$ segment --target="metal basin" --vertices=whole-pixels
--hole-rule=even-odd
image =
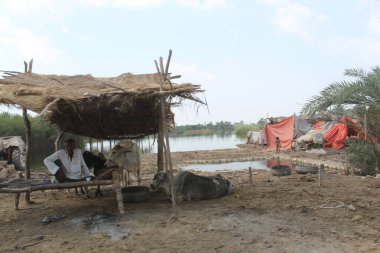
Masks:
[[[291,170],[290,166],[286,165],[276,165],[271,168],[272,175],[277,176],[286,176],[291,174]]]
[[[121,189],[123,202],[140,202],[146,200],[148,200],[151,196],[150,188],[145,186],[128,186],[130,187],[125,187]]]

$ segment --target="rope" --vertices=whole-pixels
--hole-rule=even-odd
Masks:
[[[337,200],[328,200],[325,204],[317,206],[312,206],[305,204],[303,204],[299,205],[297,209],[304,207],[312,209],[319,209],[317,208],[326,209],[334,209],[343,207],[347,206],[342,202]],[[331,203],[336,203],[336,205],[334,206],[327,206]]]

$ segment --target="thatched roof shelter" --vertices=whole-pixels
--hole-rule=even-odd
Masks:
[[[189,83],[179,84],[172,84],[169,77],[164,83],[160,92],[160,74],[149,74],[135,75],[127,73],[111,78],[101,78],[88,75],[65,76],[59,75],[43,75],[31,73],[25,73],[10,71],[2,71],[2,79],[0,79],[0,103],[23,108],[40,114],[49,122],[62,131],[84,136],[100,139],[110,139],[135,138],[158,133],[159,123],[159,116],[161,112],[160,99],[164,92],[165,98],[165,107],[167,122],[174,124],[173,114],[170,109],[172,105],[177,105],[184,99],[190,100],[200,103],[205,104],[197,95],[202,92],[199,85],[194,85]]]

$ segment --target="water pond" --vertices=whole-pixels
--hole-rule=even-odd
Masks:
[[[182,170],[186,170],[203,171],[207,172],[224,171],[229,171],[248,170],[250,166],[254,170],[263,170],[270,171],[271,167],[275,165],[288,165],[292,167],[293,165],[290,163],[274,160],[251,160],[253,161],[234,162],[224,163],[202,164],[183,164],[178,166]]]

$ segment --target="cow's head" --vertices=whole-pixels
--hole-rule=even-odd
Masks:
[[[125,148],[118,144],[112,148],[107,159],[107,161],[105,165],[108,167],[114,166],[119,164],[119,163],[125,156],[124,157],[125,152],[129,152],[129,149]]]
[[[155,193],[156,193],[163,190],[164,191],[168,194],[170,194],[169,177],[167,172],[164,172],[162,171],[155,174],[153,181],[153,182],[151,185],[151,187]]]
[[[234,185],[232,181],[228,180],[227,181],[227,193],[229,194],[234,193]]]

